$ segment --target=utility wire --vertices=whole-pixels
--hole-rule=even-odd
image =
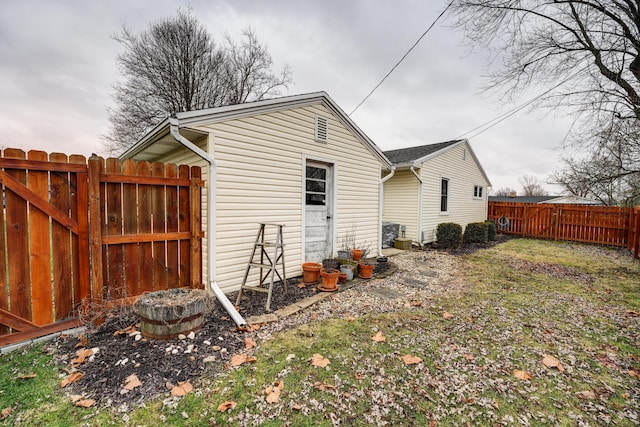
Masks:
[[[382,79],[365,97],[347,116],[351,116],[382,84],[395,70],[404,60],[409,54],[435,25],[440,19],[447,11],[454,2],[456,0],[452,0],[447,6],[433,22],[426,30],[401,58]]]
[[[470,130],[456,137],[455,139],[460,139],[472,133],[473,134],[465,138],[470,139],[488,130],[515,114],[551,92],[588,69],[590,65],[587,66],[576,72],[544,92],[519,105],[504,113]],[[479,132],[473,133],[476,129]]]

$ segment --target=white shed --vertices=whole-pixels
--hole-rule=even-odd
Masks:
[[[381,230],[382,171],[392,166],[380,150],[325,92],[318,92],[248,103],[180,113],[162,122],[123,154],[120,158],[202,166],[204,180],[211,191],[203,206],[203,230],[213,230],[211,236],[205,234],[204,253],[211,247],[213,251],[209,258],[214,262],[212,278],[223,291],[227,292],[239,289],[253,246],[259,222],[283,223],[287,276],[301,274],[301,263],[309,261],[318,262],[325,258],[335,256],[339,237],[356,228],[358,245],[368,244],[377,253]],[[213,162],[212,167],[192,150],[184,146],[191,143]],[[205,277],[209,264],[204,261]],[[215,222],[209,227],[210,217]],[[215,210],[210,216],[209,207]]]
[[[487,194],[491,184],[485,172],[467,140],[463,139],[440,143],[387,151],[384,153],[396,168],[395,173],[384,183],[384,207],[383,218],[385,222],[397,223],[406,227],[405,236],[419,243],[429,243],[436,240],[436,228],[439,223],[449,222],[458,223],[464,228],[467,224],[486,220],[488,203]]]

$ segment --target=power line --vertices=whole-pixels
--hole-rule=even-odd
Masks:
[[[418,39],[408,50],[401,58],[382,79],[365,97],[347,116],[350,116],[361,106],[394,71],[403,61],[409,54],[435,25],[439,20],[447,11],[452,4],[453,4],[455,0],[452,0],[447,6]]]
[[[515,107],[508,111],[456,137],[455,139],[460,139],[469,134],[474,133],[470,136],[465,138],[470,139],[488,130],[515,114],[520,111],[567,82],[588,69],[590,65],[587,66],[576,72],[544,92]],[[477,130],[479,132],[472,133]]]

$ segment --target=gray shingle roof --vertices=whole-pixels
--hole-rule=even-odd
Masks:
[[[489,196],[489,201],[501,202],[524,203],[539,203],[554,199],[560,196],[518,196],[514,197],[504,196]]]
[[[393,164],[397,165],[411,162],[436,152],[461,141],[462,140],[454,140],[445,142],[414,147],[385,151],[384,153]]]

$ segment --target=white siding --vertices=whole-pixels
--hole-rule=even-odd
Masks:
[[[418,240],[418,231],[419,199],[418,195],[419,189],[419,182],[416,176],[409,170],[397,170],[393,176],[384,184],[384,204],[383,221],[406,225],[406,231],[405,236],[414,240]]]
[[[379,184],[381,169],[379,161],[323,106],[316,105],[233,119],[203,127],[210,133],[210,152],[216,160],[218,167],[216,219],[216,238],[217,282],[224,292],[239,289],[258,228],[258,222],[271,222],[285,224],[284,232],[287,273],[289,277],[300,274],[303,254],[304,178],[304,159],[334,163],[336,170],[336,191],[335,230],[338,238],[356,224],[359,243],[369,242],[373,251],[377,246],[379,230],[378,219]],[[321,115],[328,118],[328,143],[314,142],[315,115]]]
[[[436,241],[436,228],[439,223],[452,222],[460,224],[464,228],[468,223],[485,221],[487,213],[487,205],[488,183],[484,177],[478,164],[472,155],[467,144],[462,144],[427,161],[422,165],[421,174],[423,181],[423,214],[422,229],[426,243]],[[442,213],[440,209],[441,178],[449,178],[449,193],[448,212]],[[473,198],[475,185],[483,186],[483,195],[481,199]]]

